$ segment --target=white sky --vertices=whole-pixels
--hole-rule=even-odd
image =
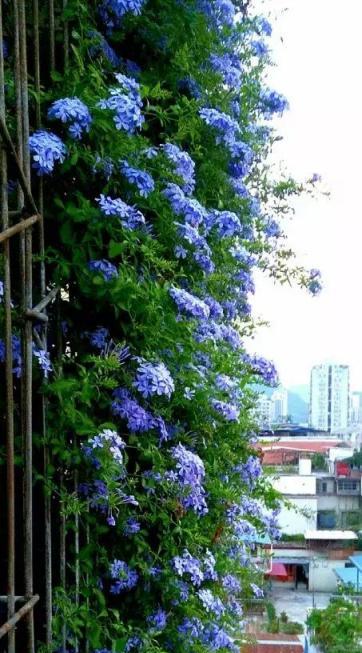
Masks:
[[[273,49],[275,65],[270,74],[269,84],[288,97],[291,109],[275,125],[285,139],[275,146],[276,157],[284,162],[293,176],[307,180],[315,171],[323,176],[322,188],[332,193],[330,197],[297,199],[295,219],[285,225],[291,246],[298,255],[298,260],[307,266],[321,268],[325,289],[319,297],[313,298],[299,288],[275,287],[271,281],[258,278],[256,295],[253,303],[254,313],[269,321],[270,328],[261,328],[250,348],[276,362],[283,384],[308,383],[311,365],[329,360],[351,365],[351,384],[353,389],[362,389],[361,304],[362,230],[360,194],[362,190],[362,63],[361,45],[362,0],[267,0],[262,3],[265,14],[277,14],[272,37],[269,41]]]

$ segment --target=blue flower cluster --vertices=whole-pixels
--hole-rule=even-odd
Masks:
[[[197,592],[197,594],[202,604],[206,611],[206,612],[213,613],[216,617],[220,618],[225,612],[225,607],[220,598],[214,596],[210,589],[202,589]]]
[[[249,487],[253,488],[256,482],[262,475],[262,469],[259,457],[253,456],[249,456],[245,463],[241,463],[236,467],[235,471],[239,473],[242,479]]]
[[[111,110],[114,114],[114,121],[117,129],[132,134],[143,125],[144,118],[141,112],[142,102],[139,91],[139,84],[133,79],[118,73],[115,76],[120,86],[111,88],[108,98],[100,101],[97,105],[102,109],[106,109]]]
[[[131,517],[127,519],[125,524],[123,528],[123,532],[126,537],[132,536],[140,531],[141,526],[137,519]]]
[[[200,8],[205,14],[209,20],[211,25],[217,28],[232,27],[236,16],[237,10],[232,0],[199,0],[199,4]]]
[[[317,269],[311,269],[309,275],[309,277],[307,281],[307,287],[309,291],[313,296],[317,295],[321,292],[322,288],[321,277],[321,272]]]
[[[167,621],[167,613],[163,609],[159,607],[156,612],[152,614],[147,617],[147,621],[150,626],[152,631],[162,631],[166,627]]]
[[[105,281],[109,281],[118,276],[118,272],[116,267],[107,260],[105,258],[100,260],[93,260],[88,263],[88,266],[91,271],[98,273],[102,275]]]
[[[21,342],[19,337],[13,334],[12,339],[12,355],[13,363],[15,363],[15,366],[12,371],[17,378],[20,378],[22,371],[22,363],[21,346]],[[0,339],[0,362],[4,363],[6,358],[5,343],[4,341]]]
[[[159,396],[163,395],[170,398],[175,389],[173,380],[168,370],[163,362],[154,364],[144,361],[142,361],[137,370],[136,376],[133,385],[141,394],[145,399],[154,395]]]
[[[211,108],[202,108],[199,112],[202,119],[206,124],[216,130],[219,134],[216,139],[216,143],[222,143],[227,146],[233,156],[238,154],[236,137],[240,134],[240,127],[236,120],[227,114],[217,109]]]
[[[119,218],[123,227],[130,230],[141,228],[145,223],[145,219],[142,213],[134,207],[127,204],[119,198],[113,198],[102,194],[96,200],[99,205],[101,212],[106,216],[115,216]]]
[[[50,174],[53,170],[56,162],[63,162],[67,153],[66,147],[60,138],[51,132],[48,132],[44,130],[38,130],[31,135],[29,139],[29,148],[32,155],[32,166],[37,172],[38,176],[46,175]]]
[[[170,437],[167,427],[162,417],[158,416],[154,416],[151,412],[142,407],[131,395],[127,389],[119,388],[113,392],[114,400],[112,403],[112,410],[113,414],[118,416],[127,421],[127,426],[130,431],[134,433],[143,433],[152,430],[158,430],[160,437],[160,443],[167,441]]]
[[[167,143],[162,146],[162,149],[167,158],[174,164],[175,173],[183,180],[182,190],[187,194],[192,193],[195,186],[195,164],[188,153],[180,149],[177,145],[171,143]]]
[[[232,53],[220,55],[213,54],[210,58],[210,62],[213,69],[217,72],[221,74],[224,83],[232,89],[235,90],[239,90],[241,86],[241,81],[242,69],[240,57],[236,54]]]
[[[254,374],[261,377],[262,381],[267,385],[273,386],[277,386],[279,381],[277,371],[273,363],[262,357],[254,356],[250,356],[244,353],[244,362],[250,365]]]
[[[44,373],[44,377],[48,379],[49,373],[53,370],[52,365],[50,359],[49,353],[46,350],[33,347],[33,355],[35,356],[38,361],[39,366],[42,370]]]
[[[274,114],[281,114],[290,107],[289,106],[287,99],[276,91],[266,88],[261,90],[259,101],[259,107],[263,115],[266,119],[273,117]]]
[[[83,447],[83,451],[86,456],[91,459],[93,463],[98,467],[100,466],[97,450],[106,451],[110,454],[113,460],[119,465],[123,465],[123,451],[125,448],[125,443],[117,433],[117,432],[110,429],[105,429],[97,435],[89,439]]]
[[[150,174],[146,172],[132,167],[124,160],[120,165],[120,169],[122,173],[130,183],[136,186],[139,192],[142,197],[147,197],[154,190],[155,186],[154,181]]]
[[[222,579],[222,585],[223,587],[228,593],[237,594],[241,592],[241,585],[240,581],[233,575],[231,574],[226,574]]]
[[[200,515],[204,515],[208,512],[203,485],[202,486],[205,476],[205,470],[203,462],[199,456],[186,449],[180,442],[177,446],[172,449],[172,456],[176,463],[176,480],[182,492],[181,501],[182,505],[187,509],[191,508],[195,512]]]
[[[88,108],[78,97],[73,97],[69,98],[63,98],[55,101],[49,109],[47,115],[48,119],[59,119],[63,123],[68,124],[68,133],[73,139],[78,140],[82,137],[83,132],[89,132],[92,119]]]
[[[216,412],[223,416],[227,421],[239,421],[240,411],[236,405],[218,400],[214,399],[211,402],[211,403]]]
[[[90,30],[89,37],[93,39],[94,43],[90,46],[89,50],[90,56],[95,56],[101,53],[114,68],[119,67],[120,63],[120,59],[114,50],[109,44],[103,35],[95,30]]]
[[[130,590],[134,588],[137,584],[139,579],[139,575],[135,570],[130,568],[127,563],[121,560],[115,559],[110,566],[110,574],[111,578],[115,581],[111,586],[110,590],[112,594],[120,594],[124,590]]]
[[[170,295],[177,305],[179,311],[184,313],[189,316],[199,319],[203,319],[208,318],[210,314],[210,310],[207,304],[202,300],[183,289],[171,287],[169,291]]]
[[[124,16],[129,13],[136,16],[140,14],[145,3],[145,0],[103,0],[99,9],[100,16],[107,27],[110,30],[119,25]]]

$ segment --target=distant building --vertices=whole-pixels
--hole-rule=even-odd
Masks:
[[[257,417],[259,425],[263,428],[269,428],[274,424],[282,423],[286,419],[288,412],[288,393],[286,389],[281,387],[275,389],[272,393],[263,393],[259,395],[257,405]]]
[[[310,392],[310,424],[312,427],[325,430],[331,433],[340,433],[347,429],[349,421],[349,368],[347,365],[325,364],[313,366],[311,373]]]
[[[276,389],[273,393],[271,397],[272,405],[272,423],[279,423],[284,422],[288,414],[288,393],[286,389],[282,387]]]
[[[362,392],[352,392],[351,396],[350,407],[350,421],[351,425],[362,424]]]

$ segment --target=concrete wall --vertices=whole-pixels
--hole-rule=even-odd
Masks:
[[[316,559],[312,559],[309,566],[309,591],[332,592],[337,591],[337,578],[333,570],[338,566],[343,566],[340,561],[336,560]]]
[[[318,495],[317,500],[317,504],[318,510],[335,510],[337,513],[349,511],[355,511],[359,510],[360,500],[360,496],[322,495]]]
[[[290,509],[283,505],[278,519],[282,532],[286,534],[291,535],[303,533],[308,530],[315,530],[317,527],[317,497],[295,497],[289,498],[294,507]],[[307,512],[307,514],[304,514],[300,511]]]
[[[280,493],[287,495],[308,495],[316,495],[316,476],[291,474],[289,475],[282,475],[273,479],[273,485]]]

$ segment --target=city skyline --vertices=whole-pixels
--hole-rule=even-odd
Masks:
[[[362,221],[358,220],[360,176],[358,156],[362,148],[362,133],[358,129],[362,90],[355,82],[359,75],[359,34],[362,15],[362,5],[355,0],[346,0],[343,13],[337,3],[329,3],[327,10],[324,4],[306,0],[302,3],[291,0],[267,0],[259,5],[268,8],[278,17],[272,37],[273,58],[277,64],[269,76],[270,84],[289,97],[290,109],[275,125],[284,137],[276,146],[275,165],[287,160],[289,173],[299,179],[309,179],[314,172],[322,175],[321,189],[331,192],[330,199],[323,195],[318,198],[305,197],[294,201],[295,218],[284,225],[290,246],[296,253],[298,263],[321,269],[324,287],[320,297],[312,298],[300,289],[276,286],[260,274],[256,275],[256,295],[253,301],[254,314],[270,322],[270,328],[261,328],[253,341],[248,343],[248,350],[259,352],[275,362],[283,385],[290,386],[308,383],[310,370],[314,364],[336,361],[350,366],[352,389],[362,389],[362,351],[359,347],[360,334],[359,301],[359,251],[362,238]],[[304,34],[308,34],[307,48]]]

